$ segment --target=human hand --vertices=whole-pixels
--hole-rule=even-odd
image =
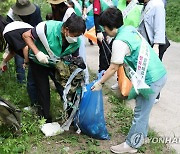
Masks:
[[[104,38],[104,36],[102,32],[98,32],[97,34],[97,38],[101,43]]]
[[[95,82],[93,86],[91,88],[92,91],[98,91],[102,89],[102,83],[100,81],[96,81],[98,82]]]
[[[48,61],[49,56],[44,54],[44,53],[40,51],[35,55],[37,59],[40,63],[46,64],[50,63]]]
[[[156,54],[159,56],[159,45],[158,44],[154,44],[153,48]]]
[[[2,72],[6,71],[7,67],[7,63],[3,60],[0,65],[0,70],[4,71]]]
[[[87,19],[87,15],[85,14],[82,15],[83,20],[86,20]]]

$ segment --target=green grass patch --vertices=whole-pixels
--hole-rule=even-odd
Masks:
[[[174,41],[176,42],[180,42],[180,11],[179,11],[180,9],[179,0],[168,0],[166,11],[166,32],[169,39]]]

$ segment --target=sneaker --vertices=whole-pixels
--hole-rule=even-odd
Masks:
[[[118,82],[113,85],[111,87],[112,90],[117,90],[119,87]]]
[[[137,151],[137,149],[131,147],[125,142],[124,142],[120,144],[115,146],[111,146],[110,149],[111,151],[118,154],[125,153],[136,153]]]
[[[159,103],[160,99],[159,97],[159,99],[155,99],[154,104]]]

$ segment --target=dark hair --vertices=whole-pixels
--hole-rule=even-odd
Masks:
[[[71,6],[73,7],[71,8],[75,8],[75,6],[72,0],[67,0],[68,4]]]
[[[53,20],[62,21],[63,18],[67,9],[68,9],[68,6],[63,2],[59,4],[53,4],[54,7],[52,7],[52,12]]]
[[[3,16],[0,15],[0,34],[2,34],[5,27],[8,23],[3,17]]]
[[[3,36],[3,32],[5,27],[8,23],[0,14],[0,51],[6,50],[5,49],[7,44]]]
[[[82,17],[78,16],[74,13],[72,13],[72,15],[66,20],[67,21],[63,23],[63,27],[66,28],[66,27],[68,28],[70,33],[82,34],[84,33],[86,28],[85,23],[85,22]]]
[[[99,24],[103,26],[107,26],[110,30],[113,30],[113,28],[118,28],[122,26],[123,24],[123,17],[121,11],[119,9],[112,7],[114,8],[109,8],[100,14],[99,23]]]

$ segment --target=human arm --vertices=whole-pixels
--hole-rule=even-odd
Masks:
[[[23,49],[24,60],[24,64],[26,64],[27,65],[29,61],[28,54],[28,46],[25,46]]]
[[[1,70],[5,71],[3,69],[4,65],[5,67],[9,61],[15,56],[15,52],[9,52],[5,58],[3,60],[0,65],[0,70]]]
[[[102,88],[102,84],[106,82],[110,77],[114,75],[114,74],[124,62],[124,59],[125,55],[129,55],[130,54],[130,50],[127,44],[122,41],[118,40],[114,40],[112,47],[112,52],[111,63],[109,67],[105,73],[104,74],[102,78],[93,85],[92,90],[94,91],[96,90],[100,90]]]
[[[28,31],[24,33],[23,34],[22,36],[24,40],[30,49],[32,49],[32,50],[36,57],[39,62],[47,64],[48,62],[48,60],[49,56],[44,54],[43,52],[39,51],[39,50],[35,44],[33,40],[33,36],[32,35],[31,30]]]
[[[153,45],[153,48],[156,54],[159,56],[159,43],[158,45],[157,43]]]
[[[100,80],[97,81],[91,88],[92,91],[96,91],[101,90],[103,84],[109,79],[113,76],[118,69],[120,65],[119,64],[115,64],[111,63],[109,67]]]
[[[31,50],[32,48],[33,53],[36,55],[39,51],[39,50],[35,44],[33,38],[32,33],[31,35],[31,30],[27,30],[29,31],[23,33],[22,36],[24,40],[29,47]]]

